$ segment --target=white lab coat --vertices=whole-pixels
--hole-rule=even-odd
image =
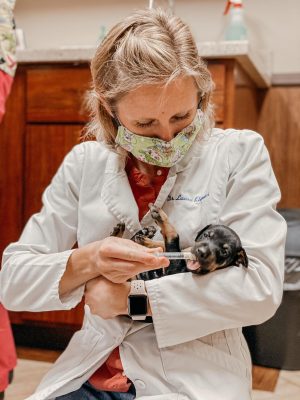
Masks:
[[[274,209],[280,198],[280,193],[262,137],[253,131],[242,131],[214,129],[212,135],[195,143],[182,161],[170,169],[168,177],[157,198],[155,204],[166,212],[179,233],[182,248],[191,246],[198,230],[210,223],[226,224],[238,232],[249,259],[249,268],[235,267],[224,269],[200,277],[188,272],[145,282],[153,314],[153,324],[131,321],[125,317],[104,320],[91,314],[87,305],[82,329],[75,333],[69,345],[42,381],[31,400],[53,399],[57,396],[76,390],[102,365],[115,347],[120,345],[120,355],[126,376],[134,382],[138,400],[247,400],[251,398],[251,364],[248,349],[241,331],[242,326],[261,323],[273,315],[281,301],[284,270],[284,249],[286,225],[282,217]],[[85,142],[74,147],[66,157],[43,196],[43,209],[30,218],[18,242],[10,244],[4,252],[1,276],[1,302],[10,310],[25,311],[69,310],[82,299],[84,287],[79,287],[68,296],[59,299],[58,285],[75,242],[80,246],[107,237],[115,225],[121,221],[126,223],[125,237],[129,238],[142,227],[153,223],[149,211],[139,223],[138,210],[124,168],[124,158],[96,142]]]

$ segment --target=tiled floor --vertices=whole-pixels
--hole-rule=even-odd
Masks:
[[[41,380],[41,379],[51,367],[52,363],[46,362],[27,360],[19,359],[17,366],[14,371],[14,378],[12,383],[5,392],[5,400],[24,400],[33,393],[36,387]]]
[[[23,400],[31,394],[42,378],[51,366],[52,363],[47,362],[19,359],[17,367],[15,370],[14,380],[6,392],[5,400]],[[253,391],[253,400],[300,400],[300,371],[280,371],[279,378],[274,392],[258,391],[257,390]]]

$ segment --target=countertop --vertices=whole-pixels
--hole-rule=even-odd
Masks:
[[[270,53],[266,51],[260,51],[252,47],[249,41],[223,41],[219,42],[202,42],[197,44],[200,56],[206,59],[216,59],[231,58],[235,59],[251,77],[258,87],[263,88],[269,86],[271,82]],[[81,63],[90,61],[96,49],[95,46],[79,45],[81,46],[68,46],[56,48],[36,49],[17,49],[17,61],[22,64],[43,63],[60,63],[64,62]]]

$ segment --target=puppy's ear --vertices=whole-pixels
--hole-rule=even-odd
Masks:
[[[201,235],[202,235],[204,231],[208,229],[211,225],[210,223],[209,225],[208,225],[200,231],[198,232],[196,237],[195,240],[196,242],[198,240]]]
[[[234,265],[239,266],[241,265],[247,268],[248,266],[248,258],[246,253],[244,249],[242,247],[237,254],[237,256],[235,260]]]

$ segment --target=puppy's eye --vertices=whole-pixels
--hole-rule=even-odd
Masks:
[[[214,232],[212,231],[207,231],[209,232],[205,233],[206,236],[204,236],[211,239],[214,238]]]
[[[209,233],[203,233],[203,237],[205,238],[209,238]]]
[[[220,251],[221,255],[226,256],[229,254],[229,249],[227,248],[222,248]]]

